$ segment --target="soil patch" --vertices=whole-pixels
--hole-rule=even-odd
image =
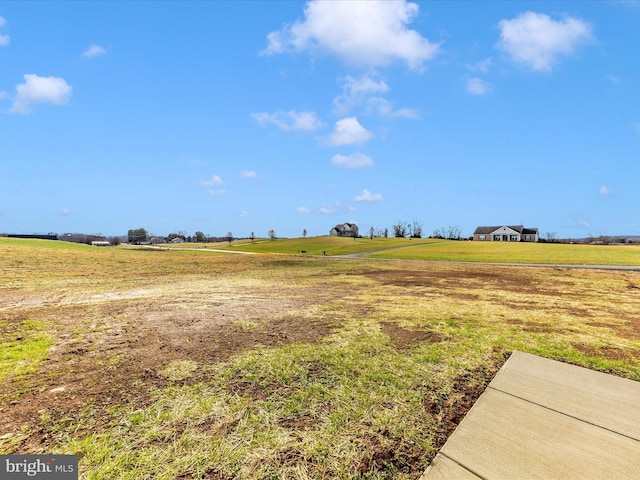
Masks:
[[[381,328],[382,332],[390,337],[397,349],[404,349],[409,348],[424,342],[434,343],[436,342],[440,342],[444,339],[439,333],[427,330],[411,330],[404,328],[393,322],[381,322]]]

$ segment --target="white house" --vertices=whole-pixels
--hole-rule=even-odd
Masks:
[[[526,228],[521,225],[517,226],[478,226],[474,232],[473,237],[473,241],[492,241],[515,242],[538,242],[539,237],[537,228]]]

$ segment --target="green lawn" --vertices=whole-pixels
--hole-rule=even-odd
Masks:
[[[349,238],[326,236],[319,237],[280,239],[271,240],[261,239],[254,242],[242,240],[233,242],[230,248],[228,243],[216,244],[215,248],[263,253],[273,253],[296,254],[305,251],[307,255],[341,255],[351,254],[374,250],[410,246],[418,244],[428,244],[438,241],[430,239],[384,238],[377,238],[371,239],[367,237],[353,239]]]
[[[567,244],[533,243],[519,243],[452,241],[443,241],[374,253],[365,256],[370,258],[415,259],[437,261],[447,261],[513,263],[556,264],[619,265],[640,265],[640,245],[589,245]]]

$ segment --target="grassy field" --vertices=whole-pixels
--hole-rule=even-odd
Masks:
[[[417,479],[510,352],[517,349],[640,381],[640,272],[626,272],[457,264],[333,259],[296,255],[232,255],[185,251],[136,250],[91,247],[53,242],[0,239],[0,453],[79,453],[82,479],[267,478],[287,479],[328,478]],[[406,249],[438,248],[437,244]],[[349,250],[339,242],[335,251]]]
[[[640,265],[640,245],[593,245],[571,244],[531,243],[448,241],[439,242],[374,253],[365,256],[373,258],[412,259],[439,261],[452,261],[506,263],[613,265]]]
[[[260,253],[273,253],[298,254],[304,251],[307,255],[345,255],[381,249],[411,246],[418,244],[430,244],[436,241],[431,239],[386,238],[349,238],[326,236],[315,237],[284,239],[256,239],[253,243],[249,240],[234,240],[230,246],[228,242],[223,242],[206,244],[206,248],[203,244],[192,244],[162,245],[171,248],[203,248],[221,249],[235,251],[244,251]]]
[[[377,238],[345,238],[322,236],[305,238],[267,240],[261,239],[254,242],[247,240],[232,241],[231,247],[228,242],[212,244],[183,244],[168,246],[177,249],[188,248],[217,249],[263,253],[299,254],[304,251],[308,255],[338,255],[361,254],[368,258],[377,258],[415,260],[505,263],[615,265],[640,265],[640,245],[601,245],[493,242],[451,241],[437,239]]]

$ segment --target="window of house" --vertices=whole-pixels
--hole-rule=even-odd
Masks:
[[[479,240],[486,240],[486,236],[484,235],[480,235],[479,238]]]
[[[510,240],[511,241],[518,241],[518,236],[516,235],[511,235]]]
[[[494,241],[501,241],[501,235],[494,235],[493,238]]]
[[[531,239],[531,235],[525,235],[525,240],[530,241]]]

